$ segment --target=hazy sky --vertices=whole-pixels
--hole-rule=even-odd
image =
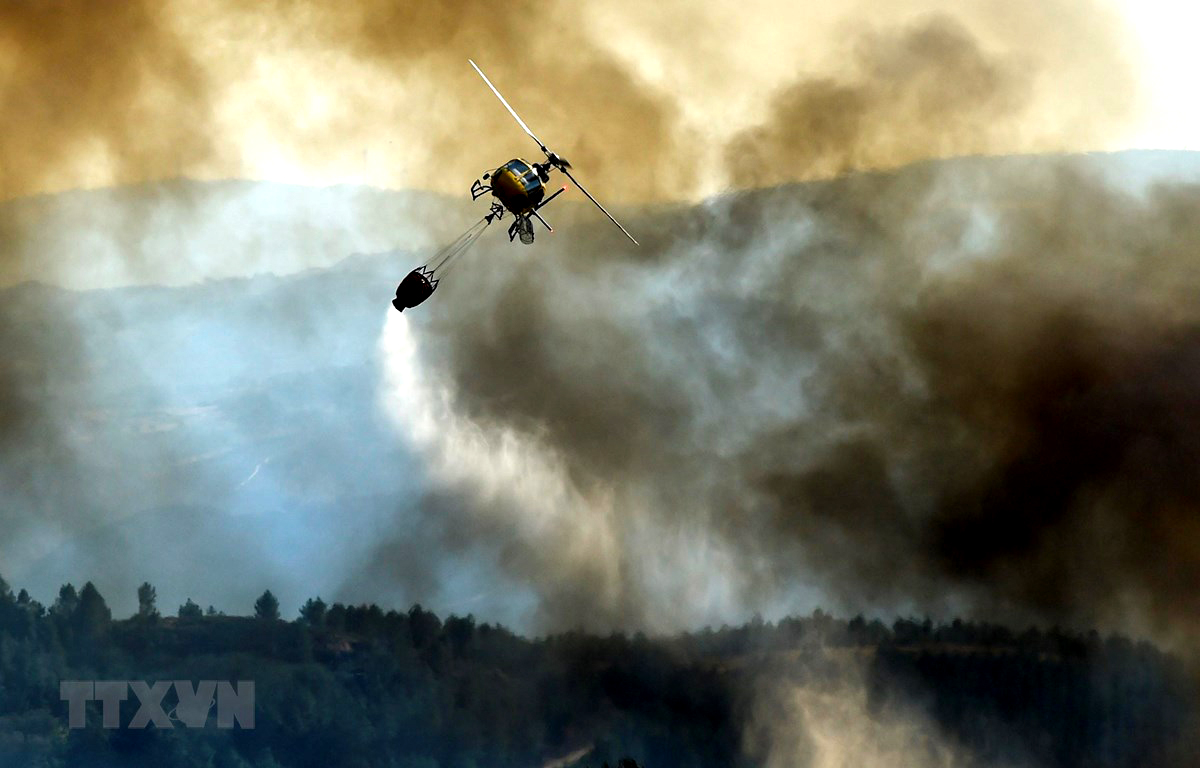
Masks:
[[[1195,44],[1194,31],[1200,23],[1200,6],[1170,0],[1119,0],[1118,7],[1128,22],[1132,39],[1138,43],[1142,85],[1147,95],[1147,104],[1143,118],[1130,134],[1127,145],[1147,148],[1200,149],[1200,101],[1195,98],[1195,73],[1200,70],[1200,52]]]

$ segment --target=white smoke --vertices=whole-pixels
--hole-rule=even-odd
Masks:
[[[743,736],[744,748],[766,768],[964,768],[981,764],[979,759],[968,750],[954,744],[919,707],[910,702],[871,702],[862,659],[850,657],[856,651],[826,649],[820,653],[839,670],[836,674],[810,676],[778,672],[764,676],[765,681],[754,697],[753,715]],[[991,763],[1015,767],[1021,763]]]
[[[463,495],[469,502],[446,527],[469,526],[473,541],[494,541],[506,572],[541,594],[542,621],[566,600],[583,601],[592,608],[595,627],[632,626],[659,632],[702,621],[725,620],[739,613],[734,555],[699,527],[667,528],[650,513],[642,489],[574,479],[561,457],[534,433],[522,432],[509,425],[476,420],[457,412],[453,388],[422,360],[418,336],[408,318],[390,311],[380,338],[383,377],[382,404],[389,417],[422,458],[433,486]]]

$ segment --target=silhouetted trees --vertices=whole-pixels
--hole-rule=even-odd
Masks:
[[[78,603],[78,596],[73,585],[67,582],[60,589],[59,594],[52,607],[51,611],[57,615],[62,616],[69,616],[73,614]]]
[[[300,618],[311,627],[318,628],[324,627],[325,623],[327,607],[320,597],[314,599],[308,599],[300,609]]]
[[[80,592],[71,619],[76,638],[84,642],[98,642],[111,624],[111,613],[103,598],[90,580],[84,586]]]
[[[143,582],[139,587],[137,591],[138,603],[138,611],[137,615],[141,618],[147,620],[152,620],[158,618],[159,614],[156,604],[157,597],[155,588],[148,582]]]
[[[177,614],[178,618],[183,619],[198,619],[203,617],[203,609],[189,597],[184,604],[179,607]]]
[[[996,624],[955,620],[945,625],[923,618],[841,620],[825,613],[711,629],[658,639],[572,632],[531,640],[469,616],[440,617],[417,604],[406,612],[308,599],[293,622],[276,621],[279,603],[268,590],[255,604],[255,618],[206,614],[189,597],[175,619],[148,621],[147,598],[132,619],[114,621],[95,585],[63,586],[50,611],[0,579],[0,765],[201,766],[317,768],[330,765],[504,768],[537,765],[568,755],[582,756],[569,766],[751,766],[743,737],[760,675],[795,674],[799,683],[846,675],[845,659],[862,659],[871,712],[901,701],[924,712],[943,737],[981,765],[1167,767],[1190,764],[1198,720],[1194,682],[1176,660],[1145,643],[1036,627],[1017,632]],[[57,684],[70,679],[255,680],[255,730],[101,729],[95,709],[87,729],[68,730]]]
[[[280,617],[278,599],[267,589],[256,601],[254,605],[255,615],[258,619],[273,620],[278,620]]]

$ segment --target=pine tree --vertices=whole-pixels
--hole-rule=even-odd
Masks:
[[[111,612],[104,599],[90,580],[80,591],[78,597],[78,605],[72,617],[77,640],[94,641],[106,632],[111,622]]]
[[[280,617],[278,601],[268,588],[255,603],[255,616],[260,619],[274,620],[278,620]]]
[[[146,581],[137,589],[138,601],[138,617],[143,619],[150,620],[158,618],[159,614],[156,605],[156,589]]]
[[[186,601],[178,610],[178,617],[181,619],[197,619],[203,617],[203,609],[189,597]]]
[[[326,617],[327,607],[323,600],[319,596],[315,600],[310,598],[305,603],[300,610],[300,619],[312,627],[320,627],[324,626]]]

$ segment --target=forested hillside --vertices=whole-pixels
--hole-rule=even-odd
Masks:
[[[630,754],[646,767],[762,765],[769,748],[751,737],[763,713],[755,700],[767,680],[840,695],[864,684],[870,718],[905,710],[931,738],[950,745],[972,765],[1143,766],[1184,764],[1197,713],[1194,691],[1180,662],[1148,645],[1123,638],[962,622],[840,620],[824,614],[656,638],[566,633],[532,640],[467,616],[439,617],[417,605],[405,612],[309,600],[295,620],[280,619],[275,597],[264,593],[252,617],[230,616],[190,602],[162,617],[151,585],[142,585],[138,615],[114,621],[103,597],[89,582],[79,590],[67,584],[49,609],[4,584],[0,597],[0,764],[51,766],[479,766],[600,765]],[[254,680],[256,692],[254,729],[187,728],[103,729],[99,702],[88,705],[87,728],[69,729],[59,681],[86,680]],[[126,727],[138,703],[133,696],[121,706]]]

